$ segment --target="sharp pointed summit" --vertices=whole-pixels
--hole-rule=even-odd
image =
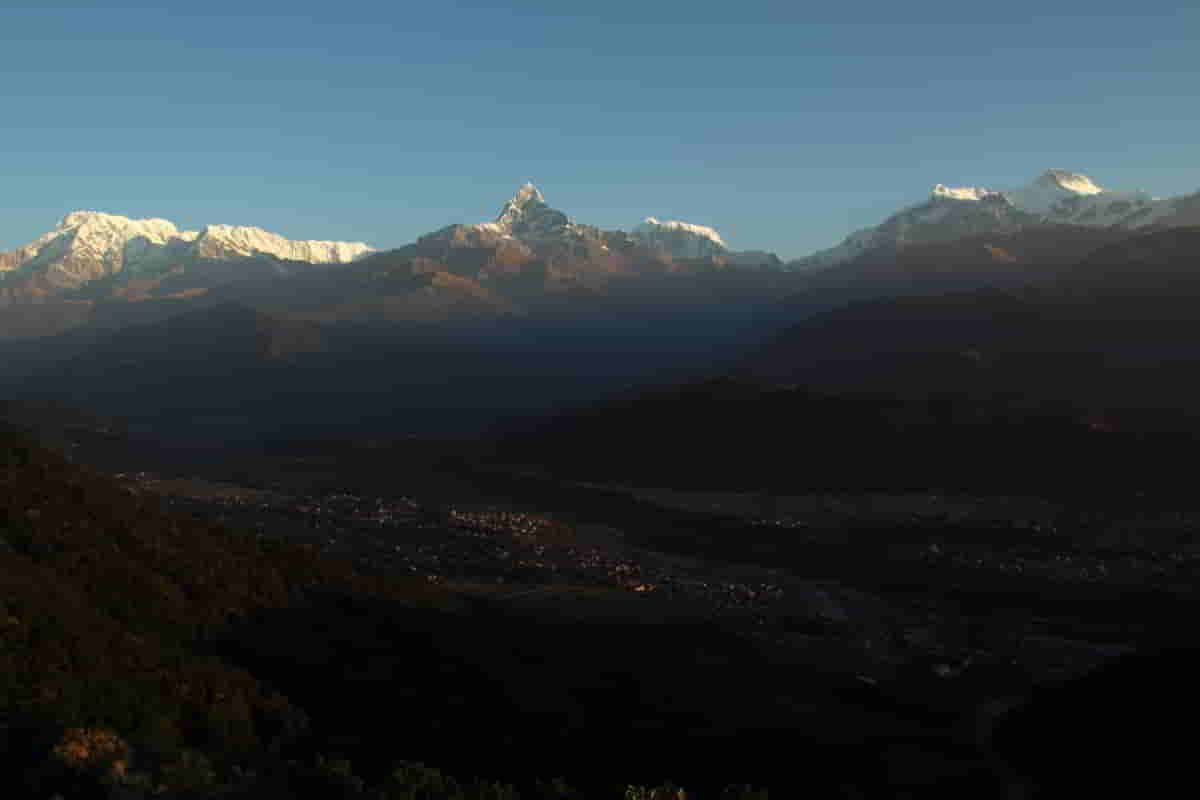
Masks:
[[[527,235],[542,236],[558,232],[570,225],[570,220],[564,213],[548,206],[541,191],[531,182],[526,182],[505,205],[495,221],[488,226],[504,234],[519,237]]]
[[[731,251],[715,229],[692,223],[648,217],[631,230],[610,230],[572,220],[564,213],[548,205],[543,194],[533,182],[525,182],[516,192],[493,221],[469,225],[452,225],[420,238],[429,258],[441,255],[445,247],[498,246],[497,238],[509,249],[524,247],[532,255],[558,263],[591,264],[601,274],[614,274],[628,269],[630,263],[639,259],[659,266],[672,260],[705,261],[722,266],[781,267],[783,262],[774,254],[763,251]]]
[[[509,202],[509,205],[523,205],[533,201],[544,203],[544,197],[536,185],[531,182],[525,182],[518,190],[514,196]]]

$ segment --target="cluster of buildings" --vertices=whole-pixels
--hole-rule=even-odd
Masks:
[[[513,598],[563,587],[596,587],[686,603],[681,610],[731,624],[764,641],[811,651],[816,640],[829,648],[860,648],[866,661],[906,659],[916,652],[940,652],[946,619],[942,609],[893,608],[883,616],[869,605],[851,607],[854,598],[818,591],[813,583],[773,570],[674,557],[630,546],[620,535],[597,535],[550,515],[506,508],[427,507],[411,496],[379,497],[340,490],[293,495],[250,491],[163,495],[163,503],[174,511],[222,522],[234,530],[311,545],[328,555],[350,561],[363,574],[413,577],[432,583],[491,588]],[[954,544],[946,534],[917,554],[919,559],[940,567],[990,570],[1069,581],[1108,581],[1115,586],[1177,581],[1200,562],[1178,554],[1066,552],[1045,537],[1056,532],[1026,526],[1024,538],[1014,535],[1013,547]],[[1069,649],[1064,656],[1053,642],[1026,654],[1032,663],[1075,665],[1083,656]],[[162,494],[165,488],[151,473],[126,474],[126,480]],[[908,636],[928,627],[932,640],[907,642]],[[820,531],[811,530],[806,538],[820,538]]]
[[[261,537],[277,537],[310,544],[329,554],[350,559],[364,572],[422,577],[429,582],[489,583],[520,586],[570,585],[618,588],[638,594],[699,601],[713,611],[763,612],[786,596],[783,586],[771,581],[721,578],[703,565],[684,567],[622,543],[590,543],[576,536],[572,525],[546,515],[510,509],[426,508],[412,497],[371,497],[346,490],[290,495],[257,492],[165,494],[162,502],[172,510],[214,520]],[[153,473],[139,472],[118,476],[140,489],[161,492],[162,481]]]
[[[915,516],[887,525],[876,524],[881,546],[888,546],[887,536],[906,544],[931,539],[935,541],[914,550],[924,562],[941,566],[991,571],[1073,583],[1087,582],[1137,586],[1172,585],[1200,578],[1200,553],[1195,545],[1200,520],[1178,513],[1167,530],[1158,519],[1148,522],[1091,512],[1084,517],[1056,521],[1040,519],[976,520]],[[754,519],[755,526],[788,529],[808,543],[817,543],[844,536],[846,528],[835,530],[815,525],[803,517]]]
[[[715,609],[765,610],[783,599],[785,589],[773,580],[722,580],[704,566],[684,567],[622,544],[590,544],[574,534],[573,526],[550,516],[507,508],[429,508],[411,496],[377,497],[340,489],[299,495],[248,491],[165,495],[164,502],[174,510],[209,518],[259,535],[301,540],[355,561],[362,570],[419,575],[432,582],[459,581],[525,585],[568,584],[622,588],[637,593],[699,600]],[[918,555],[923,562],[947,567],[986,570],[1066,582],[1101,582],[1116,585],[1171,586],[1193,581],[1200,572],[1200,551],[1156,547],[1132,548],[1065,547],[1060,540],[1089,541],[1115,525],[1113,519],[1092,516],[1074,523],[1018,519],[984,522],[913,517],[898,523],[904,540],[918,540],[913,531],[934,535],[940,543],[925,545]],[[756,525],[790,529],[816,543],[829,533],[800,518],[755,519]],[[124,483],[153,491],[164,482],[151,472],[118,473]],[[994,543],[987,546],[967,543],[982,531]],[[1173,520],[1175,534],[1187,527],[1189,520]],[[955,531],[967,533],[962,544],[954,541]],[[1012,533],[1011,543],[1003,542],[1005,532]]]
[[[993,570],[1020,575],[1036,576],[1064,582],[1097,582],[1145,587],[1193,580],[1200,572],[1200,557],[1180,552],[1101,553],[1095,552],[1056,552],[1028,549],[976,551],[962,551],[944,546],[932,546],[926,551],[925,558],[929,562],[975,569]]]

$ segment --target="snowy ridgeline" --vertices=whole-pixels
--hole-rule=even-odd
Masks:
[[[182,231],[166,219],[135,219],[94,211],[75,211],[65,216],[55,228],[0,258],[0,270],[62,270],[85,280],[123,270],[144,271],[192,259],[229,259],[263,257],[312,263],[342,263],[352,261],[373,251],[365,242],[297,241],[251,226],[209,225],[198,231]]]
[[[927,199],[892,215],[879,225],[856,231],[836,246],[791,263],[796,267],[813,268],[843,263],[876,248],[929,242],[950,241],[981,232],[1002,232],[1049,223],[1133,229],[1159,224],[1176,224],[1186,203],[1194,204],[1199,194],[1173,198],[1155,198],[1142,191],[1113,191],[1101,187],[1086,175],[1052,168],[1020,188],[999,191],[984,187],[935,185]],[[56,273],[59,283],[73,284],[120,271],[151,271],[189,260],[231,260],[260,257],[312,263],[347,263],[375,251],[363,242],[293,240],[252,226],[210,225],[195,231],[182,231],[165,219],[135,219],[93,211],[78,211],[68,214],[55,229],[14,250],[0,254],[0,272],[27,269]],[[610,236],[682,259],[720,259],[728,265],[782,265],[774,254],[756,250],[732,251],[715,228],[688,222],[647,217],[627,234],[575,223],[564,213],[547,205],[539,188],[528,182],[504,205],[496,220],[464,227],[492,237],[510,238],[531,244],[595,238],[603,251]]]
[[[935,185],[926,200],[892,215],[879,225],[856,231],[836,246],[795,262],[811,266],[828,266],[848,261],[874,248],[935,241],[949,241],[985,230],[1005,231],[1028,225],[1051,223],[1096,227],[1141,228],[1168,220],[1177,213],[1186,198],[1157,198],[1141,191],[1114,191],[1100,187],[1089,176],[1052,168],[1024,186],[1010,190],[995,190],[983,187]]]

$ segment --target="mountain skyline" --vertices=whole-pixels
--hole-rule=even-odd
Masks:
[[[511,6],[464,0],[414,10],[359,0],[342,5],[264,2],[248,13],[243,5],[220,0],[200,6],[170,2],[151,7],[7,8],[0,32],[0,67],[21,78],[0,91],[10,112],[0,166],[5,181],[0,246],[13,247],[74,208],[96,208],[135,217],[167,216],[189,230],[209,221],[251,224],[290,237],[400,245],[449,222],[491,219],[495,202],[529,179],[553,193],[556,205],[605,230],[630,224],[628,212],[716,227],[733,249],[762,248],[789,260],[819,250],[921,198],[934,183],[1007,187],[1048,166],[1090,171],[1099,183],[1173,196],[1200,188],[1193,143],[1200,137],[1200,113],[1194,101],[1195,41],[1200,12],[1193,4],[1152,2],[1135,6],[1070,2],[1050,7],[1022,0],[981,11],[935,0],[894,8],[838,6],[815,11],[761,0],[734,7],[669,1],[650,7],[625,1],[578,9],[542,2]]]
[[[1174,197],[1145,191],[1141,188],[1113,190],[1097,184],[1089,175],[1052,167],[1014,190],[935,183],[922,201],[906,204],[877,222],[852,232],[832,246],[782,259],[804,268],[830,266],[861,255],[866,249],[898,241],[892,228],[932,223],[958,225],[964,208],[969,218],[980,216],[974,209],[1001,202],[1019,220],[1003,219],[994,229],[1002,231],[1038,220],[1088,226],[1140,227],[1161,222],[1173,225],[1187,224],[1195,212],[1187,211],[1181,220],[1181,202],[1196,202],[1197,189]],[[0,273],[33,259],[38,249],[65,233],[74,234],[78,229],[122,227],[151,244],[166,245],[217,243],[218,250],[245,255],[255,252],[273,257],[321,263],[343,263],[368,254],[402,247],[448,224],[511,235],[514,210],[532,199],[570,226],[579,218],[546,207],[541,190],[529,180],[522,185],[491,222],[449,221],[402,242],[354,242],[304,238],[291,240],[253,224],[206,224],[190,231],[158,216],[138,219],[107,211],[75,210],[65,213],[53,231],[30,234],[15,244],[0,242]],[[649,213],[639,222],[627,221],[616,227],[591,224],[598,229],[624,231],[682,257],[700,258],[721,253],[773,258],[781,254],[750,243],[744,250],[728,247],[720,225],[710,226],[687,220],[659,218]],[[977,219],[961,232],[949,230],[939,238],[956,238],[980,231]]]
[[[24,285],[25,295],[74,289],[101,278],[151,279],[207,263],[210,270],[216,262],[257,262],[280,275],[292,274],[287,262],[314,264],[346,264],[376,253],[400,250],[404,247],[374,248],[365,243],[318,240],[290,240],[259,227],[240,225],[206,225],[198,230],[180,230],[173,222],[160,218],[136,219],[102,212],[81,210],[70,212],[51,230],[12,250],[0,251],[0,286]],[[660,221],[650,216],[629,231],[605,232],[596,227],[578,223],[560,210],[550,207],[539,189],[530,182],[521,186],[493,221],[470,224],[455,223],[427,233],[405,247],[433,239],[479,239],[524,249],[530,257],[535,249],[573,247],[589,240],[600,257],[608,248],[604,237],[616,236],[612,243],[627,249],[641,247],[669,258],[712,260],[741,266],[783,265],[776,255],[759,251],[731,252],[715,229],[674,220]],[[0,299],[10,293],[0,288]]]

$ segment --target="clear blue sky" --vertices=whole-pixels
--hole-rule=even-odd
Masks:
[[[628,229],[647,214],[713,225],[737,248],[766,248],[789,258],[805,254],[924,196],[934,182],[1011,187],[1052,166],[1086,172],[1103,185],[1171,194],[1200,190],[1200,3],[1143,1],[839,2],[556,0],[402,2],[268,0],[57,4],[0,10],[0,250],[15,246],[50,228],[67,210],[89,208],[134,216],[162,216],[188,227],[220,222],[258,225],[292,237],[365,240],[376,246],[398,246],[447,223],[489,220],[520,183],[533,179],[554,206],[583,222]]]

